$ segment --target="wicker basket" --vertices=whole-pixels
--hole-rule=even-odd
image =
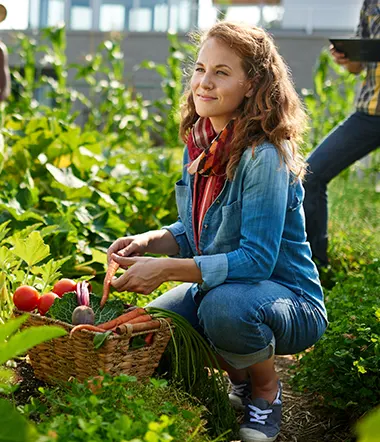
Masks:
[[[100,370],[113,375],[126,374],[135,376],[140,380],[151,376],[158,365],[162,355],[171,337],[169,320],[159,319],[160,324],[159,328],[147,331],[133,332],[131,326],[126,328],[126,332],[120,335],[111,334],[99,349],[95,349],[93,343],[95,332],[82,330],[70,336],[66,335],[40,344],[28,351],[29,357],[36,377],[50,384],[55,384],[61,381],[68,381],[73,378],[82,381],[89,377],[98,375]],[[63,322],[35,314],[29,314],[28,320],[24,323],[23,327],[50,325],[61,326],[69,333],[73,326]],[[133,337],[146,334],[153,333],[153,340],[151,345],[140,348],[130,348]],[[15,312],[16,316],[23,312]]]

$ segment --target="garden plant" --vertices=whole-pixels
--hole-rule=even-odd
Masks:
[[[26,363],[20,355],[42,340],[37,330],[17,331],[24,319],[10,319],[14,308],[12,295],[20,285],[30,285],[40,293],[50,292],[57,281],[63,278],[91,281],[93,292],[101,293],[106,267],[106,249],[116,238],[162,227],[175,219],[174,184],[177,179],[182,156],[175,110],[179,108],[186,61],[192,60],[192,48],[170,34],[168,63],[160,65],[147,61],[134,69],[154,69],[162,81],[163,98],[152,103],[146,100],[124,81],[124,56],[118,39],[103,41],[95,54],[88,54],[80,64],[68,65],[65,53],[66,44],[64,27],[45,29],[39,42],[19,34],[17,49],[23,69],[12,71],[13,94],[3,110],[0,145],[0,361],[1,368],[0,441],[144,441],[148,442],[233,440],[236,429],[225,397],[212,398],[216,388],[223,392],[223,378],[211,376],[206,369],[201,380],[192,378],[196,356],[185,359],[182,347],[198,347],[181,335],[172,341],[163,359],[162,370],[145,384],[126,374],[112,378],[104,373],[97,381],[50,387],[41,383],[31,396],[20,402],[16,386],[3,367]],[[330,324],[325,335],[311,350],[299,355],[292,368],[292,386],[298,391],[312,393],[316,405],[328,413],[345,416],[348,428],[380,402],[380,238],[378,234],[380,212],[376,182],[379,165],[378,154],[373,153],[370,165],[359,176],[352,167],[330,185],[331,283],[325,294]],[[305,153],[313,148],[327,132],[350,112],[354,101],[355,78],[331,62],[327,52],[323,50],[316,66],[313,89],[301,91],[310,117],[310,128],[303,147]],[[148,296],[126,293],[110,296],[141,307],[173,285],[165,284]],[[362,442],[375,442],[373,427],[380,425],[377,411],[357,426]],[[70,69],[89,86],[89,94],[85,96],[72,88],[66,80]],[[164,366],[170,352],[183,364],[168,372]],[[37,101],[38,90],[48,87],[49,106]],[[225,419],[213,420],[209,411],[218,404]],[[57,330],[52,329],[44,334],[44,340],[57,336]],[[41,66],[48,67],[53,76],[41,75]]]

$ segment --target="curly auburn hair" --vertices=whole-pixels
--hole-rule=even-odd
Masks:
[[[231,143],[231,154],[227,167],[227,179],[232,180],[237,166],[244,151],[249,145],[253,149],[266,140],[272,143],[277,149],[291,172],[297,177],[302,178],[305,172],[305,163],[298,150],[298,145],[301,141],[306,127],[306,113],[293,85],[288,68],[278,52],[272,39],[267,32],[260,28],[223,21],[216,24],[203,35],[193,34],[193,40],[198,40],[198,52],[206,40],[212,38],[218,39],[230,47],[242,59],[242,65],[248,80],[252,81],[254,92],[252,96],[244,99],[240,106],[240,112],[235,122],[233,139]],[[190,85],[188,85],[181,108],[180,136],[186,144],[191,128],[200,116],[196,112]]]

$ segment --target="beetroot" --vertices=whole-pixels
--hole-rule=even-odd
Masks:
[[[93,325],[95,321],[95,317],[94,312],[92,308],[84,305],[82,305],[75,308],[72,314],[72,324],[74,325],[85,324],[89,324]]]

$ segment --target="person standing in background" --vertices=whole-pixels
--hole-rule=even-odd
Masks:
[[[9,66],[8,59],[8,53],[6,45],[0,40],[0,102],[4,101],[9,97],[10,93],[11,86]],[[5,7],[0,3],[0,22],[4,21],[7,15],[7,11]]]
[[[307,238],[311,246],[313,258],[320,270],[328,269],[328,223],[327,184],[342,171],[380,146],[380,62],[358,62],[349,60],[344,53],[338,51],[331,45],[330,51],[336,63],[343,66],[351,73],[358,74],[364,70],[366,71],[366,78],[361,88],[356,105],[356,111],[334,129],[330,133],[311,154],[307,159],[308,171],[304,185],[305,190],[304,211],[305,209]],[[380,0],[365,0],[362,5],[357,33],[358,38],[380,39]]]

